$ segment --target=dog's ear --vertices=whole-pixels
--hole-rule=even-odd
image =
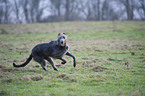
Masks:
[[[60,34],[59,32],[58,37]]]
[[[62,33],[65,35],[66,35],[66,33]]]

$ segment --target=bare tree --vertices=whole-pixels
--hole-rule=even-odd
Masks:
[[[115,11],[114,11],[112,6],[110,6],[110,1],[108,0],[90,0],[88,1],[83,4],[81,4],[81,7],[82,11],[86,17],[87,20],[99,20],[97,21],[104,20],[112,20],[113,18],[116,19],[118,18],[116,18],[117,16]]]
[[[75,0],[65,0],[64,5],[65,10],[64,8],[65,12],[65,21],[69,21],[76,20],[79,18],[79,11],[78,10],[79,6],[77,1]]]
[[[100,21],[101,19],[100,6],[100,0],[98,0],[97,5],[97,10],[98,14],[97,16],[98,18],[96,19]]]
[[[62,12],[61,12],[64,0],[50,0],[51,6],[50,6],[52,13],[53,17],[54,16],[56,17],[52,19],[57,19],[54,21],[59,21],[63,20],[61,16],[62,14]]]
[[[0,7],[0,22],[3,23],[11,23],[10,16],[10,15],[12,11],[11,5],[9,1],[10,0],[0,0],[0,4],[1,2]]]
[[[5,23],[8,23],[8,14],[9,6],[8,8],[9,1],[8,0],[4,0],[5,6],[5,15],[4,13],[5,19]]]
[[[71,4],[70,6],[71,0],[65,0],[65,20],[68,21],[69,20],[70,12],[70,8]],[[72,2],[74,2],[73,0]]]
[[[57,13],[56,15],[61,16],[61,11],[62,1],[64,0],[50,0],[50,2],[55,9]]]
[[[41,21],[40,20],[41,14],[40,15],[40,10],[39,6],[40,0],[30,0],[29,3],[30,8],[29,11],[30,16],[30,20],[32,23],[37,22]]]
[[[14,0],[14,5],[15,3],[14,8],[15,6],[14,11],[16,15],[17,19],[16,18],[17,23],[21,23],[21,21],[19,17],[20,17],[19,10],[20,12],[20,5],[19,1]]]
[[[137,10],[139,14],[141,19],[144,20],[145,20],[145,0],[139,0],[137,8]]]
[[[127,13],[127,19],[129,20],[133,20],[134,14],[134,0],[120,0],[120,2],[124,5],[126,13]]]
[[[28,10],[28,3],[29,5],[28,0],[22,0],[21,3],[22,3],[22,7],[25,18],[25,21],[28,23],[30,23]]]
[[[4,0],[0,0],[0,23],[3,23],[4,13],[4,8],[3,10],[4,4],[3,6]]]
[[[25,18],[26,23],[31,23],[40,22],[41,21],[41,17],[43,14],[44,9],[48,7],[46,6],[40,6],[40,4],[44,1],[42,0],[21,0],[22,7],[24,16]]]
[[[80,4],[81,8],[80,9],[83,14],[84,15],[85,15],[86,20],[93,20],[93,16],[92,12],[93,14],[92,9],[92,5],[90,5],[94,3],[90,3],[93,1],[91,0],[90,1],[88,0],[84,2],[82,1],[84,0],[80,0]],[[83,3],[82,4],[82,2],[83,2]]]

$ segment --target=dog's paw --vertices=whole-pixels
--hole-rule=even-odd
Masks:
[[[75,61],[73,66],[76,67],[76,63]]]
[[[14,68],[16,65],[14,61],[13,64]]]
[[[67,62],[61,62],[61,64],[65,64]]]
[[[58,69],[54,68],[55,71],[60,71]]]

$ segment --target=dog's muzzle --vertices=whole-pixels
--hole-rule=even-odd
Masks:
[[[61,46],[65,46],[65,40],[61,40],[60,43]]]

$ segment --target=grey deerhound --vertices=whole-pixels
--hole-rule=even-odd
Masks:
[[[18,65],[17,66],[14,62],[13,65],[15,67],[23,67],[27,65],[31,60],[33,58],[36,62],[40,63],[42,68],[46,71],[47,71],[45,67],[46,63],[45,63],[44,59],[48,61],[52,66],[54,70],[58,71],[57,68],[56,68],[52,58],[54,58],[62,60],[62,64],[65,64],[66,62],[67,61],[62,58],[65,55],[72,57],[73,59],[74,64],[73,65],[75,68],[76,64],[76,60],[75,56],[74,56],[69,52],[68,51],[68,46],[66,42],[67,38],[66,34],[64,33],[59,33],[58,36],[58,40],[49,42],[50,43],[44,43],[36,45],[32,50],[31,54],[30,55],[26,61],[27,62],[22,63],[24,64]]]

